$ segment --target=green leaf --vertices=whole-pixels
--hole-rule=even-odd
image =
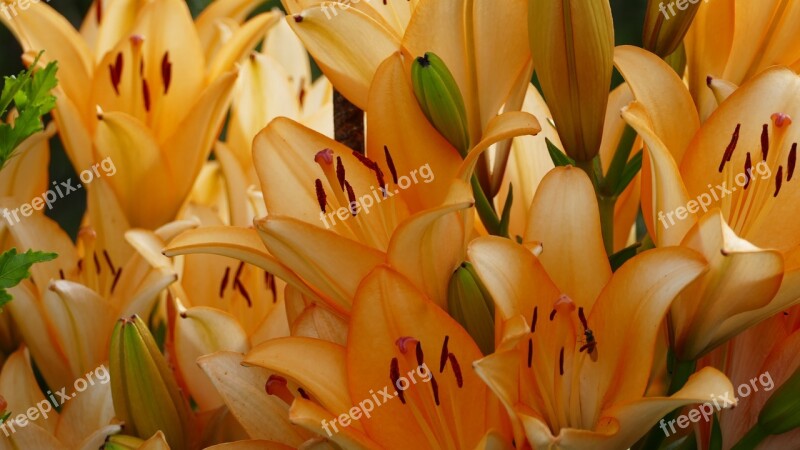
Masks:
[[[30,269],[32,265],[36,263],[50,261],[56,258],[58,254],[52,253],[36,252],[29,250],[25,253],[18,254],[16,249],[13,248],[0,255],[0,307],[12,300],[12,297],[5,290],[14,287],[22,281],[30,276]]]
[[[624,168],[618,184],[615,190],[615,195],[621,195],[627,187],[640,170],[642,165],[643,152],[640,149],[631,159]]]
[[[547,138],[545,138],[546,143],[548,151],[553,162],[556,167],[571,165],[574,166],[576,165],[575,161],[563,152],[557,147]]]
[[[41,117],[51,111],[55,106],[56,98],[49,93],[56,86],[58,81],[56,77],[57,65],[55,61],[49,63],[43,68],[34,73],[34,69],[37,65],[41,52],[30,68],[22,72],[17,76],[4,77],[4,84],[0,98],[0,114],[5,118],[12,103],[18,112],[13,124],[0,123],[0,171],[13,155],[14,150],[27,138],[43,129]]]
[[[636,256],[638,248],[643,244],[640,243],[636,243],[619,251],[610,256],[609,257],[609,262],[613,271],[615,271],[631,258]]]
[[[513,201],[513,184],[509,184],[509,191],[503,208],[500,222],[499,235],[507,237],[509,232],[510,221],[510,217]]]

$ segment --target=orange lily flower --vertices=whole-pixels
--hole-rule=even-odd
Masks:
[[[497,352],[476,363],[476,370],[503,402],[512,418],[517,442],[527,441],[534,448],[628,448],[661,417],[678,406],[705,401],[710,393],[731,392],[731,384],[720,372],[709,368],[696,373],[682,389],[670,397],[645,397],[654,357],[657,333],[673,299],[707,268],[700,254],[684,249],[661,249],[647,252],[629,261],[612,275],[603,248],[594,191],[587,176],[578,169],[567,167],[554,169],[543,180],[533,202],[526,241],[540,241],[535,253],[509,240],[494,237],[480,238],[469,244],[469,258],[495,300],[502,320],[502,341]]]
[[[74,165],[82,170],[97,161],[111,156],[119,168],[119,174],[106,180],[108,190],[92,185],[89,189],[90,214],[103,240],[122,240],[122,235],[104,236],[117,230],[107,230],[100,226],[106,208],[120,209],[129,224],[153,229],[173,219],[184,200],[209,153],[223,121],[236,77],[232,66],[257,43],[264,27],[277,20],[277,14],[268,13],[257,16],[232,32],[228,40],[213,48],[217,50],[207,55],[202,44],[214,41],[217,23],[227,17],[242,19],[252,7],[240,0],[223,2],[193,23],[185,2],[178,0],[162,0],[150,2],[106,2],[97,0],[83,29],[88,42],[46,3],[36,3],[13,20],[1,18],[27,52],[45,50],[45,60],[58,60],[62,65],[59,88],[55,90],[57,105],[54,115],[63,142]],[[138,148],[135,157],[128,149]]]
[[[685,39],[686,47],[689,87],[704,121],[718,107],[713,94],[706,87],[710,77],[719,78],[735,85],[740,85],[773,65],[791,66],[794,71],[800,70],[800,47],[796,39],[796,25],[800,12],[800,6],[794,2],[770,0],[755,4],[746,0],[717,0],[701,4]]]
[[[346,347],[313,339],[293,337],[269,341],[250,352],[244,360],[246,364],[262,367],[281,376],[270,380],[277,385],[274,392],[290,404],[289,417],[292,422],[344,448],[484,448],[486,435],[508,443],[498,402],[478,377],[471,363],[482,356],[471,337],[459,325],[397,272],[385,266],[379,266],[367,276],[358,291],[352,311],[350,331]],[[369,412],[368,402],[375,406]]]
[[[651,110],[635,102],[622,114],[645,140],[649,155],[644,179],[653,181],[643,188],[643,208],[648,229],[657,246],[682,245],[699,251],[710,263],[710,271],[691,286],[673,305],[672,320],[675,341],[679,357],[688,360],[696,358],[745,329],[795,304],[800,298],[800,272],[796,257],[798,241],[792,231],[796,214],[792,198],[799,192],[792,180],[796,156],[797,129],[792,124],[792,117],[798,117],[797,94],[800,78],[786,68],[772,68],[761,73],[734,92],[700,128],[691,142],[677,156],[665,140],[670,138],[656,129],[668,122],[681,123],[687,109],[673,109],[671,117],[662,111],[650,115]]]

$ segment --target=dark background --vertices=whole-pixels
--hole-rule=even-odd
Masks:
[[[616,43],[639,45],[641,41],[642,26],[647,0],[610,0],[615,23]],[[85,191],[81,190],[59,201],[48,214],[60,223],[69,234],[74,237],[79,227],[81,218],[85,209]],[[0,75],[16,74],[23,69],[20,58],[21,49],[7,29],[0,25]],[[51,152],[50,175],[52,180],[64,181],[76,177],[57,137],[51,141]],[[91,5],[91,0],[48,0],[49,4],[67,18],[77,28],[81,23],[83,16]],[[193,14],[197,15],[211,0],[186,0]],[[280,5],[280,0],[267,0],[259,11],[267,10]],[[615,84],[619,82],[619,78],[615,76]]]

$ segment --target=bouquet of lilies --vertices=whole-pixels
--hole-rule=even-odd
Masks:
[[[3,1],[0,20],[22,47],[23,73],[5,78],[0,101],[0,449],[149,449],[277,450],[292,449],[708,449],[800,449],[800,178],[795,175],[800,128],[800,0],[648,0],[641,46],[616,45],[610,0],[284,0],[272,11],[255,0],[213,0],[194,18],[185,0],[95,0],[78,29],[44,1]],[[88,202],[77,233],[68,233],[47,213],[69,193],[81,191]],[[71,181],[48,174],[51,140],[62,144],[76,175]]]

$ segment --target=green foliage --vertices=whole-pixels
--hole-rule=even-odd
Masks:
[[[0,307],[11,301],[13,297],[5,290],[15,286],[25,279],[30,277],[30,268],[34,263],[50,261],[58,256],[54,253],[47,253],[29,250],[25,253],[18,254],[16,248],[12,249],[0,254]]]
[[[0,97],[0,115],[6,117],[12,102],[18,114],[13,124],[0,123],[0,171],[13,155],[15,149],[27,138],[43,129],[41,117],[54,108],[56,99],[49,93],[57,84],[57,62],[51,62],[44,68],[33,73],[41,54],[41,52],[30,68],[15,76],[6,76]]]

